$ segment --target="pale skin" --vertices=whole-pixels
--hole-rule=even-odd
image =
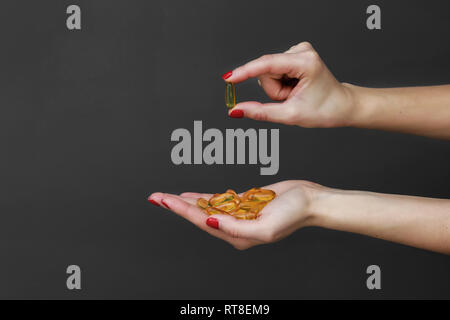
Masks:
[[[150,201],[171,210],[212,235],[221,239],[242,250],[257,245],[279,241],[302,227],[315,226],[356,233],[450,255],[450,200],[333,189],[307,181],[290,180],[263,187],[276,191],[277,197],[265,207],[257,220],[239,220],[227,215],[218,215],[209,216],[196,206],[196,200],[200,197],[208,199],[212,195],[190,192],[177,195],[156,192],[149,197]],[[365,88],[338,82],[309,43],[304,42],[292,47],[284,53],[263,56],[233,70],[227,80],[237,84],[250,78],[258,78],[260,84],[266,93],[275,103],[244,102],[237,104],[234,110],[242,110],[244,116],[252,119],[306,127],[338,127],[347,126],[396,131],[450,140],[450,85],[422,87],[378,89]],[[217,223],[206,225],[207,218],[214,218]]]

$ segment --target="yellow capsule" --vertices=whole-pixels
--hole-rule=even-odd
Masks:
[[[258,213],[266,206],[268,202],[264,201],[259,201],[255,200],[257,201],[247,201],[241,202],[239,206],[239,210],[243,210],[254,213]]]
[[[256,206],[255,204],[251,209],[250,207],[250,211],[251,213],[255,213],[257,214],[266,206],[268,202],[263,201],[260,201],[256,202]]]
[[[232,216],[237,219],[253,220],[258,218],[262,209],[271,201],[276,197],[276,193],[271,190],[257,188],[253,188],[244,193],[242,197],[237,194],[234,190],[228,189],[225,193],[215,194],[208,201],[201,198],[197,200],[197,205],[210,215],[215,214],[227,214]]]
[[[205,209],[206,213],[210,215],[217,214],[226,214],[228,213],[224,211],[213,207],[209,207]]]
[[[231,213],[238,209],[238,204],[236,201],[232,200],[231,201],[227,201],[215,206],[214,208],[217,209],[219,209],[228,213]]]
[[[234,200],[235,197],[234,194],[226,192],[226,193],[219,194],[215,194],[209,201],[210,206],[216,206],[222,203],[229,201]]]
[[[234,202],[235,200],[238,204],[242,201],[241,200],[239,196],[234,190],[230,189],[229,189],[225,192],[228,193],[233,194],[234,198]]]
[[[260,188],[253,188],[245,192],[242,196],[242,201],[246,201],[250,200],[249,197],[253,194],[261,190]]]
[[[257,202],[253,201],[242,201],[239,206],[239,208],[245,210],[249,210],[257,204]]]
[[[197,200],[197,204],[200,208],[205,209],[208,207],[209,207],[209,205],[208,201],[202,198],[200,198]]]
[[[259,201],[270,201],[274,199],[276,195],[272,190],[264,189],[254,190],[253,192],[246,195],[246,199],[252,201],[256,200]]]
[[[235,107],[235,88],[234,84],[230,82],[226,82],[225,95],[225,101],[227,108],[231,109]]]
[[[251,212],[249,212],[241,209],[232,214],[233,217],[237,219],[248,220],[252,220],[257,218],[259,216],[255,213]]]

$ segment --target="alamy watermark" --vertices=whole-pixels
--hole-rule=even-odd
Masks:
[[[226,129],[225,134],[217,128],[209,128],[203,132],[203,125],[202,121],[194,121],[194,127],[193,134],[188,130],[184,128],[179,128],[174,130],[171,135],[171,141],[178,143],[172,148],[171,155],[171,159],[174,164],[179,165],[205,164],[209,165],[216,164],[220,165],[247,164],[261,164],[260,175],[274,175],[278,173],[279,167],[279,129],[270,129],[270,136],[268,129],[261,129],[257,130],[252,128],[246,130],[240,129]],[[270,139],[270,153],[269,150],[269,137]],[[208,142],[205,146],[203,142]]]

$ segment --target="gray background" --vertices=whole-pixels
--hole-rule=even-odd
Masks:
[[[450,298],[450,257],[362,236],[314,228],[301,230],[283,241],[241,252],[205,233],[170,212],[148,204],[146,198],[151,192],[221,191],[229,187],[239,190],[287,179],[308,179],[331,187],[449,198],[450,143],[416,136],[357,129],[303,129],[227,118],[221,74],[262,54],[282,51],[303,40],[311,41],[338,80],[375,87],[449,83],[450,70],[450,1],[324,1],[160,1],[2,0],[0,7],[0,200],[0,298],[289,298]],[[177,128],[193,130],[193,120],[203,120],[204,128],[280,128],[280,170],[277,176],[259,176],[259,166],[174,166],[170,159],[170,133]],[[371,32],[365,28],[365,8],[374,2],[382,7],[382,31]],[[382,269],[382,290],[375,292],[365,289],[366,266],[377,263]],[[67,291],[65,268],[72,263],[82,266],[82,291]],[[66,30],[66,8],[71,3],[82,7],[82,31],[73,32]],[[253,79],[237,87],[238,99],[267,99]]]

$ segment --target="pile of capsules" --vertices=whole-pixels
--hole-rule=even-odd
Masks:
[[[202,198],[198,198],[197,205],[204,210],[208,215],[216,214],[228,214],[238,219],[252,220],[258,217],[261,210],[271,201],[276,197],[276,193],[270,189],[252,188],[240,196],[234,191],[230,189],[223,193],[214,195],[208,200]]]

